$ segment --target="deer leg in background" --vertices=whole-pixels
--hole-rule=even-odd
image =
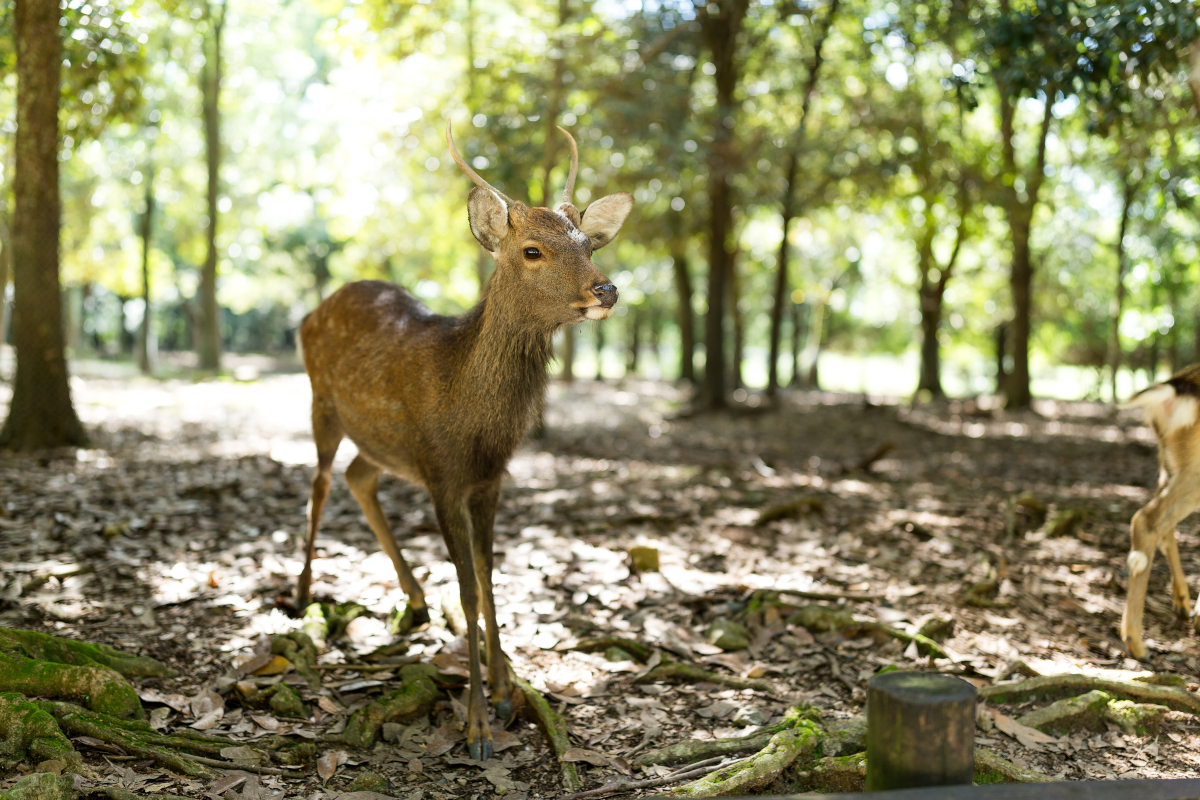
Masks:
[[[1196,508],[1196,489],[1187,485],[1190,477],[1177,473],[1168,477],[1160,486],[1154,498],[1135,514],[1131,522],[1131,549],[1127,561],[1130,573],[1128,594],[1121,626],[1121,635],[1131,655],[1140,659],[1145,657],[1146,651],[1141,635],[1144,602],[1155,551],[1169,534],[1172,538],[1175,525]]]
[[[311,600],[310,591],[312,580],[312,565],[315,549],[315,542],[322,512],[330,489],[332,463],[343,435],[341,423],[331,405],[314,396],[312,415],[313,435],[318,455],[318,463],[313,479],[307,517],[307,528],[305,546],[305,563],[297,585],[296,608],[302,612]]]
[[[495,481],[477,490],[471,497],[470,507],[473,535],[471,541],[478,591],[486,628],[488,679],[491,698],[498,719],[509,719],[514,713],[514,695],[506,660],[500,642],[494,602],[492,578],[494,566],[494,517],[500,494],[500,481]]]
[[[383,551],[388,555],[394,565],[401,587],[405,593],[413,613],[413,625],[420,625],[429,621],[430,617],[423,591],[402,554],[378,499],[378,486],[381,469],[367,460],[360,453],[352,462],[346,472],[346,479],[350,489],[360,506]]]
[[[480,664],[479,632],[478,628],[479,600],[471,521],[464,498],[460,494],[444,492],[432,498],[439,524],[458,577],[462,610],[465,619],[470,678],[468,697],[466,732],[469,757],[476,760],[487,760],[493,752],[492,738],[487,719]]]
[[[1176,536],[1176,532],[1172,528],[1160,543],[1160,549],[1167,560],[1170,569],[1173,607],[1178,617],[1186,620],[1191,614],[1191,605],[1186,576],[1181,563]]]

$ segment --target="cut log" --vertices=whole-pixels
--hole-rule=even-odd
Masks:
[[[920,673],[890,672],[873,677],[868,683],[867,712],[867,791],[948,785],[971,784],[974,770],[975,687],[965,681],[951,676]]]

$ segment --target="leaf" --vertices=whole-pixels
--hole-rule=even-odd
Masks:
[[[407,764],[408,771],[415,774],[421,774],[423,771],[423,762],[418,758],[412,758]]]
[[[211,784],[208,790],[208,793],[219,796],[239,786],[250,777],[249,773],[241,771],[233,771]]]
[[[224,748],[220,751],[222,758],[242,764],[259,765],[262,763],[262,754],[247,746],[228,747]]]
[[[1030,727],[1026,726],[999,712],[991,710],[996,727],[1004,733],[1015,739],[1028,749],[1035,751],[1042,751],[1041,745],[1056,742],[1055,738]]]
[[[294,668],[293,664],[285,657],[276,655],[272,657],[270,661],[265,665],[254,671],[254,675],[263,676],[281,674]]]
[[[138,693],[139,698],[144,702],[159,703],[166,705],[178,712],[186,712],[189,708],[190,702],[188,698],[181,694],[173,693],[165,693],[152,689],[144,689]]]
[[[330,714],[344,714],[345,710],[336,703],[329,697],[323,695],[318,697],[317,703],[320,708]]]
[[[126,755],[126,751],[118,746],[90,736],[79,736],[72,739],[73,742],[82,745],[91,749],[115,755],[122,756]]]
[[[316,764],[318,775],[322,778],[323,784],[327,784],[328,780],[335,774],[338,764],[338,754],[335,752],[327,752],[318,758]]]
[[[221,707],[210,711],[203,715],[195,722],[190,725],[193,729],[204,731],[212,729],[219,724],[225,713]]]
[[[238,663],[235,668],[240,675],[252,674],[265,667],[272,662],[275,657],[269,653],[261,653],[252,656]]]
[[[521,744],[521,739],[511,732],[503,730],[497,730],[493,732],[493,752],[498,753]]]
[[[427,756],[440,756],[448,752],[454,748],[457,742],[456,740],[443,738],[432,740],[428,743],[426,750]]]
[[[578,747],[574,747],[567,750],[562,756],[562,760],[568,762],[583,762],[598,766],[610,766],[610,758],[596,751]]]

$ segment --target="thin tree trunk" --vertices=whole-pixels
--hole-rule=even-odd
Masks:
[[[730,254],[728,266],[729,305],[732,318],[734,339],[733,344],[732,373],[732,382],[734,390],[745,388],[743,372],[744,350],[744,320],[739,308],[740,294],[740,282],[737,267],[737,248],[734,253]]]
[[[596,334],[596,366],[595,381],[603,381],[603,362],[602,360],[605,343],[605,326],[600,324],[595,326]]]
[[[1124,242],[1129,220],[1130,207],[1137,187],[1128,174],[1123,175],[1123,187],[1122,208],[1117,240],[1115,244],[1115,250],[1117,265],[1109,350],[1109,355],[1112,401],[1114,405],[1118,402],[1118,377],[1122,359],[1119,328],[1126,294],[1125,278],[1125,249]]]
[[[933,397],[940,398],[946,396],[940,380],[940,345],[938,334],[943,316],[945,291],[956,265],[966,233],[966,219],[968,211],[965,192],[960,192],[960,217],[956,229],[954,246],[946,264],[939,266],[933,251],[933,240],[937,226],[931,222],[918,247],[919,271],[921,283],[919,293],[922,332],[921,363],[918,391],[929,391]],[[934,268],[940,272],[936,280],[931,276]]]
[[[574,382],[574,357],[575,353],[576,325],[566,325],[563,330],[563,336],[561,344],[561,354],[562,370],[560,378],[565,382]]]
[[[1007,354],[1008,324],[1003,322],[998,324],[994,333],[994,337],[996,360],[996,395],[1007,394],[1009,376],[1006,364]]]
[[[820,390],[819,359],[825,334],[825,321],[827,304],[823,301],[817,301],[814,305],[812,330],[810,335],[813,339],[813,356],[808,370],[807,383],[809,389]]]
[[[782,239],[778,258],[770,325],[770,339],[768,373],[767,398],[775,398],[779,384],[778,373],[783,317],[783,308],[788,292],[788,262],[789,248],[788,235],[790,224],[795,215],[794,202],[794,185],[797,168],[798,150],[806,136],[806,127],[811,100],[815,93],[823,60],[823,49],[841,0],[830,0],[830,4],[814,46],[813,57],[809,66],[807,79],[802,90],[800,116],[796,131],[791,138],[791,145],[785,172],[785,187],[781,204],[782,224]]]
[[[1195,41],[1187,48],[1187,81],[1192,94],[1193,100],[1198,113],[1200,113],[1200,41]]]
[[[142,283],[143,317],[139,332],[137,351],[139,368],[143,374],[150,374],[153,369],[150,346],[152,318],[150,276],[149,260],[152,241],[153,219],[155,208],[155,201],[153,188],[154,166],[148,163],[145,181],[145,210],[141,220],[142,256]]]
[[[568,21],[569,11],[568,0],[558,0],[558,23],[555,41],[551,51],[554,69],[549,92],[545,118],[542,193],[542,205],[548,208],[556,207],[551,194],[551,173],[555,165],[560,135],[556,130],[562,99],[564,79],[566,45],[564,39],[564,27]]]
[[[12,242],[10,233],[8,209],[0,205],[0,352],[6,342],[7,318],[7,288],[9,277],[11,273],[10,267],[12,256]],[[4,376],[0,374],[0,380]]]
[[[1035,164],[1025,177],[1026,198],[1020,199],[1015,187],[1008,190],[1007,213],[1013,250],[1010,277],[1010,287],[1013,299],[1012,344],[1013,367],[1008,379],[1007,408],[1028,408],[1032,399],[1030,383],[1029,344],[1031,329],[1033,267],[1030,249],[1031,223],[1044,175],[1046,143],[1052,119],[1053,90],[1049,90],[1046,95]],[[1024,174],[1016,169],[1014,127],[1015,106],[1002,85],[1000,91],[1001,129],[1002,146],[1005,164],[1012,175]]]
[[[206,0],[204,7],[209,29],[206,34],[205,64],[202,73],[202,101],[206,151],[208,228],[206,232],[207,250],[199,287],[199,319],[201,326],[199,341],[199,366],[205,370],[219,370],[221,357],[220,321],[216,293],[218,256],[216,239],[218,232],[221,146],[220,141],[220,86],[222,78],[222,32],[230,0],[226,0],[219,7],[219,12],[214,12],[212,0]]]
[[[0,433],[0,447],[22,450],[85,444],[86,438],[71,401],[64,347],[59,269],[59,237],[60,211],[58,149],[59,141],[58,122],[62,53],[58,0],[17,0],[14,11],[17,85],[17,129],[15,139],[14,209],[12,238],[15,291],[13,323],[17,365],[9,414]]]
[[[694,383],[695,325],[692,301],[694,293],[685,240],[682,233],[681,216],[677,211],[673,216],[674,234],[671,240],[671,251],[677,296],[677,321],[680,333],[680,363],[679,378]]]
[[[790,225],[793,217],[794,185],[798,159],[795,149],[789,154],[785,174],[785,190],[781,206],[782,222],[782,235],[777,262],[770,327],[770,341],[768,361],[768,383],[766,392],[767,398],[775,398],[779,384],[778,366],[784,308],[787,299],[790,244],[788,240]]]
[[[736,112],[735,91],[739,80],[737,52],[738,37],[750,0],[724,0],[707,3],[696,0],[695,9],[715,67],[716,103],[708,179],[709,202],[710,206],[708,304],[705,329],[706,361],[702,405],[713,410],[726,407],[725,311],[724,306],[728,277],[728,240],[732,231],[732,203],[730,177],[734,159],[733,130]]]
[[[632,307],[629,314],[630,336],[629,348],[627,352],[626,365],[626,374],[630,377],[637,377],[639,365],[639,354],[641,343],[641,333],[643,313],[642,309],[638,307]]]
[[[807,308],[806,303],[792,303],[792,329],[791,346],[792,366],[790,386],[799,387],[803,385],[804,380],[800,366],[800,355],[806,343],[805,339]]]

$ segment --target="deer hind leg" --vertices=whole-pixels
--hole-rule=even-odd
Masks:
[[[469,757],[476,760],[485,760],[491,757],[493,750],[492,737],[488,723],[481,670],[478,621],[479,611],[479,594],[476,577],[477,573],[472,542],[472,523],[464,497],[434,496],[434,504],[440,526],[459,581],[460,599],[465,620],[470,676],[469,680],[466,734]]]
[[[414,625],[427,623],[430,617],[423,591],[402,554],[378,499],[378,485],[381,469],[367,460],[361,455],[357,455],[346,471],[346,479],[350,489],[360,506],[383,551],[388,555],[394,565],[401,587],[405,593],[413,613]]]
[[[486,628],[487,648],[488,680],[492,704],[499,719],[510,719],[517,709],[519,697],[515,694],[506,659],[501,646],[495,609],[492,578],[494,566],[493,534],[495,512],[500,492],[500,482],[496,481],[479,490],[472,497],[469,505],[472,520],[473,536],[471,540],[472,552],[480,601]]]
[[[1191,604],[1187,580],[1180,559],[1175,531],[1173,527],[1161,541],[1160,548],[1167,560],[1171,575],[1172,603],[1177,616],[1181,619],[1187,620],[1191,614]]]
[[[315,550],[315,543],[323,508],[330,489],[332,463],[344,434],[335,410],[320,398],[314,395],[312,413],[313,435],[317,450],[318,461],[312,482],[312,487],[307,512],[307,526],[305,544],[305,563],[297,585],[295,605],[301,613],[311,600],[312,566]]]
[[[1171,566],[1173,595],[1178,609],[1181,600],[1186,605],[1187,597],[1186,577],[1179,562],[1178,550],[1174,534],[1175,525],[1195,509],[1200,488],[1195,475],[1175,473],[1161,484],[1154,498],[1134,515],[1131,524],[1131,548],[1128,558],[1130,575],[1128,595],[1121,625],[1121,635],[1131,655],[1140,659],[1145,657],[1146,652],[1141,633],[1144,602],[1155,550],[1161,547]]]

